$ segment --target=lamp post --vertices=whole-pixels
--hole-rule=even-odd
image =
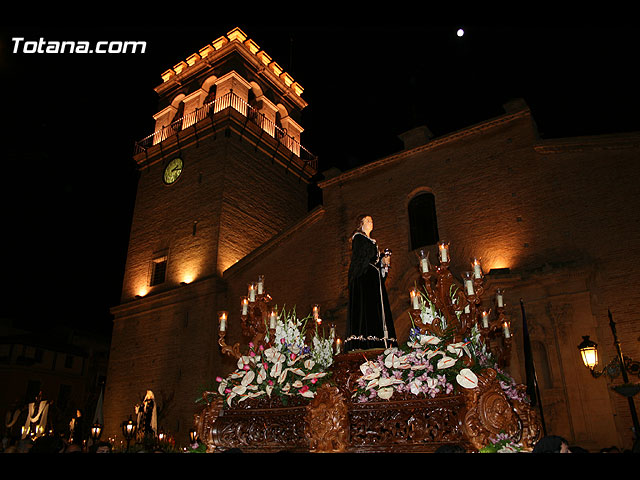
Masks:
[[[599,372],[594,369],[598,363],[599,359],[597,344],[589,339],[589,336],[583,336],[583,341],[578,347],[581,353],[583,362],[590,371],[593,377],[597,378],[606,373],[611,378],[617,377],[618,374],[622,374],[623,384],[612,387],[613,390],[627,398],[630,410],[634,431],[634,451],[636,451],[639,445],[640,435],[640,425],[634,401],[633,396],[640,392],[640,384],[637,383],[633,384],[629,382],[628,371],[630,367],[634,371],[640,370],[640,364],[634,361],[630,358],[625,358],[622,352],[621,345],[617,335],[616,325],[612,317],[611,311],[608,309],[609,324],[614,340],[614,344],[617,354],[616,358],[611,361]]]
[[[136,430],[136,425],[130,416],[128,421],[122,422],[122,431],[125,438],[127,442],[127,453],[129,450],[130,442],[132,438],[134,438]]]
[[[90,436],[94,443],[96,443],[100,437],[102,432],[102,425],[99,423],[94,423],[90,429]]]

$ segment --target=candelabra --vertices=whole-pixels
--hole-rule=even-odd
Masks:
[[[268,348],[274,340],[278,317],[276,309],[271,307],[272,298],[264,289],[264,276],[260,275],[258,282],[249,283],[247,296],[242,297],[240,318],[242,334],[245,338],[249,338],[254,345],[263,345]],[[242,356],[240,342],[231,345],[226,344],[226,333],[228,321],[228,311],[220,311],[218,315],[219,327],[218,333],[221,352],[237,359]],[[317,326],[323,324],[319,312],[319,305],[313,305],[312,317]],[[331,325],[331,330],[335,332],[335,326]]]
[[[462,342],[470,337],[472,329],[476,324],[481,339],[495,356],[499,366],[503,367],[508,364],[511,346],[510,322],[505,313],[504,294],[503,289],[498,289],[495,296],[495,306],[490,309],[482,309],[483,299],[485,294],[484,277],[479,259],[475,258],[471,263],[472,270],[462,274],[462,280],[459,284],[450,270],[451,258],[449,252],[449,243],[442,242],[438,245],[439,265],[431,265],[427,254],[421,249],[419,268],[424,287],[424,294],[416,288],[411,291],[412,307],[409,312],[414,324],[421,332],[439,336],[452,336],[453,342]],[[433,307],[433,320],[424,317],[420,299],[422,293]]]

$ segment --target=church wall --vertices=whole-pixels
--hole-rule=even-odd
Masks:
[[[275,303],[298,303],[305,315],[313,303],[325,303],[343,333],[346,317],[346,276],[349,260],[349,240],[357,215],[367,213],[375,219],[373,235],[380,247],[393,249],[392,265],[387,284],[399,338],[408,335],[409,290],[418,278],[415,253],[410,250],[407,205],[413,194],[426,189],[435,195],[440,239],[451,242],[452,269],[456,274],[468,269],[472,255],[482,259],[485,274],[492,268],[509,268],[509,275],[487,277],[492,289],[506,284],[508,305],[515,337],[511,365],[515,379],[524,382],[521,297],[527,309],[532,338],[543,348],[538,355],[545,360],[547,384],[541,391],[550,430],[582,445],[597,449],[607,443],[628,446],[630,419],[626,400],[609,391],[605,379],[594,380],[581,363],[576,347],[587,333],[602,347],[607,361],[614,357],[606,310],[612,307],[626,354],[639,358],[637,342],[640,326],[631,316],[640,304],[632,277],[638,263],[639,227],[634,179],[638,177],[637,146],[595,141],[578,139],[556,148],[538,139],[528,110],[452,136],[449,140],[414,149],[343,174],[323,184],[323,219],[296,233],[289,239],[243,262],[242,275],[229,275],[229,303],[238,311],[240,296],[246,294],[246,282],[264,273]],[[432,260],[436,258],[435,246],[429,248]]]

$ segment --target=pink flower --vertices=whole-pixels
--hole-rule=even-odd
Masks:
[[[264,346],[261,344],[260,343],[259,349],[260,351],[264,351]]]
[[[314,384],[319,380],[316,378],[314,378],[310,381]]]
[[[226,394],[231,393],[231,389],[230,388],[226,388],[225,391]]]
[[[251,342],[250,341],[249,346],[252,350],[254,347],[254,346],[253,342]]]
[[[300,391],[298,392],[303,393],[309,390],[309,386],[307,385],[305,385],[298,390]]]
[[[296,356],[295,353],[291,353],[290,358],[292,361],[295,360]]]
[[[268,380],[268,382],[267,382],[269,386],[273,386],[274,383],[273,380]]]
[[[223,381],[222,377],[218,376],[217,378],[216,376],[216,380],[217,382],[221,382]]]
[[[251,351],[250,354],[251,357],[255,357],[256,355],[254,351]]]
[[[247,364],[245,364],[243,368],[245,371],[249,371],[250,370],[250,366]]]

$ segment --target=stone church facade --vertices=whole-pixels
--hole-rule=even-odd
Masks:
[[[606,311],[612,311],[625,355],[639,359],[640,324],[634,319],[640,300],[633,276],[640,264],[640,221],[638,191],[640,136],[632,134],[544,140],[538,136],[530,110],[522,101],[505,105],[505,114],[436,139],[423,127],[403,135],[405,150],[345,172],[327,171],[319,185],[323,203],[308,211],[307,190],[317,172],[315,160],[300,144],[300,113],[305,106],[302,88],[242,31],[235,29],[163,74],[155,133],[142,143],[135,157],[140,173],[121,302],[113,308],[114,326],[105,398],[105,435],[115,435],[148,388],[153,390],[160,407],[159,423],[181,443],[186,443],[199,394],[235,367],[233,361],[221,355],[218,343],[218,311],[228,311],[227,343],[241,341],[239,321],[242,297],[247,295],[247,285],[262,275],[274,305],[292,307],[303,317],[318,303],[324,322],[334,324],[339,335],[345,332],[350,238],[358,214],[372,215],[377,244],[394,252],[387,285],[398,337],[404,341],[409,333],[410,290],[418,279],[417,249],[425,249],[436,260],[436,239],[449,241],[453,273],[469,270],[472,257],[480,257],[489,292],[503,287],[514,338],[510,370],[515,379],[524,382],[521,302],[525,307],[547,430],[591,450],[611,445],[630,448],[632,437],[628,401],[610,389],[610,379],[594,379],[582,364],[577,347],[585,334],[598,343],[604,363],[616,356]]]

